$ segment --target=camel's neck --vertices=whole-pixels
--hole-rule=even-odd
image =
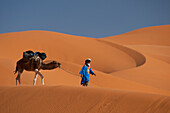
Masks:
[[[50,61],[52,62],[45,63],[43,62],[41,66],[41,69],[46,70],[50,70],[54,69],[58,67],[58,65],[56,61]]]

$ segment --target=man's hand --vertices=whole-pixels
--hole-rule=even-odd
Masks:
[[[93,75],[96,76],[95,72]]]

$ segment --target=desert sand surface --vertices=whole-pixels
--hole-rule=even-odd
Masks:
[[[46,31],[37,31],[39,30],[30,31],[16,32],[0,34],[0,93],[0,113],[59,113],[139,113],[170,113],[170,31],[170,25],[165,25],[163,26],[156,26],[139,29],[119,35],[96,39],[87,37],[77,36],[54,32]],[[40,72],[44,75],[45,81],[45,85],[41,86],[41,78],[38,76],[37,86],[33,86],[33,79],[36,73],[24,71],[21,77],[21,82],[22,86],[16,86],[15,81],[16,75],[14,75],[15,66],[17,61],[22,58],[23,51],[27,50],[30,50],[44,52],[48,55],[46,60],[55,60],[61,63],[63,67],[52,70],[43,70]],[[84,87],[80,86],[81,79],[78,74],[86,58],[91,58],[92,62],[91,66],[93,70],[98,76],[90,76],[90,87]]]

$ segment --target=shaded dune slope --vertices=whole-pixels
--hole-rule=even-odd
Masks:
[[[170,63],[170,46],[155,45],[128,45],[128,46],[137,50],[138,51],[140,51],[152,57],[163,61],[167,63]]]
[[[122,51],[126,53],[134,59],[136,63],[136,67],[143,65],[146,61],[146,59],[144,55],[134,50],[127,47],[122,46],[111,42],[100,40],[99,41],[107,44]]]

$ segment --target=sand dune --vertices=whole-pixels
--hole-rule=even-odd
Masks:
[[[61,112],[83,113],[87,112],[96,113],[105,113],[109,112],[120,113],[144,113],[142,112],[151,113],[165,113],[170,112],[170,43],[170,32],[169,34],[170,25],[161,26],[149,27],[136,30],[120,35],[97,39],[84,37],[76,36],[53,32],[45,31],[29,31],[10,33],[0,34],[0,52],[1,50],[0,59],[0,97],[1,101],[0,112],[5,113],[10,113],[11,111],[15,113],[46,112]],[[62,68],[48,71],[43,70],[41,71],[45,78],[45,86],[41,86],[41,80],[38,76],[37,86],[33,87],[34,72],[24,72],[21,77],[22,87],[15,87],[15,76],[13,72],[15,69],[16,61],[22,58],[22,52],[30,49],[34,51],[47,52],[47,60],[56,60],[62,64]],[[78,74],[86,58],[92,58],[92,68],[97,75],[97,76],[90,76],[90,87],[88,88],[79,87],[81,79]]]
[[[169,39],[170,35],[169,31],[170,29],[170,25],[164,25],[162,26],[158,26],[148,27],[140,29],[135,30],[130,32],[125,33],[120,35],[107,37],[108,38],[103,38],[103,40],[106,40],[110,42],[119,43],[126,45],[163,45],[170,46],[170,37]]]
[[[170,63],[170,46],[166,46],[154,45],[128,45],[128,46],[144,53],[154,58],[156,58],[160,60],[164,61],[168,63]]]
[[[112,75],[123,78],[128,80],[133,81],[147,85],[157,88],[164,89],[169,91],[170,90],[169,83],[170,77],[169,79],[170,72],[169,67],[170,69],[170,65],[167,63],[160,61],[156,59],[154,59],[151,57],[147,56],[147,59],[146,64],[138,68],[135,68],[126,70],[119,72],[112,73]]]
[[[125,53],[121,51],[116,48],[111,47],[107,45],[103,45],[99,42],[94,39],[76,36],[67,35],[59,33],[44,31],[28,31],[26,32],[10,33],[4,34],[0,34],[0,36],[2,40],[0,41],[1,47],[0,49],[2,52],[1,58],[6,58],[18,60],[22,57],[22,53],[24,49],[25,50],[31,49],[35,51],[45,51],[47,54],[49,59],[56,59],[60,61],[67,61],[82,65],[84,63],[84,59],[89,57],[93,59],[95,69],[105,72],[110,72],[136,66],[134,60]],[[127,63],[125,64],[121,64],[122,61]],[[115,58],[119,57],[122,59],[117,59]],[[5,44],[6,43],[10,44],[10,46]],[[6,48],[6,51],[3,50],[3,48]],[[100,51],[95,51],[98,50]],[[108,59],[110,60],[105,60]]]
[[[0,88],[1,102],[0,100],[1,107],[0,105],[1,112],[6,113],[10,112],[10,110],[15,112],[18,113],[28,113],[33,112],[40,113],[38,112],[45,113],[54,113],[58,112],[63,113],[71,112],[76,113],[83,113],[87,112],[92,113],[111,113],[109,112],[116,113],[130,113],[128,112],[135,113],[144,113],[142,112],[151,113],[165,113],[169,112],[168,109],[170,105],[170,97],[158,95],[154,95],[141,93],[123,91],[117,90],[113,90],[97,88],[83,88],[79,87],[61,86],[47,86],[43,87],[8,87]]]
[[[123,78],[128,80],[133,81],[154,87],[162,89],[170,90],[170,86],[169,82],[170,78],[169,79],[170,72],[169,57],[170,53],[169,44],[168,39],[169,41],[169,34],[168,30],[170,30],[170,26],[168,25],[166,26],[159,26],[146,28],[140,29],[127,33],[124,34],[114,38],[115,37],[111,37],[100,39],[107,42],[112,43],[117,43],[125,45],[127,47],[137,51],[144,55],[146,59],[146,63],[140,67],[121,71],[122,72],[113,72],[112,75]],[[152,38],[153,40],[150,39]]]

